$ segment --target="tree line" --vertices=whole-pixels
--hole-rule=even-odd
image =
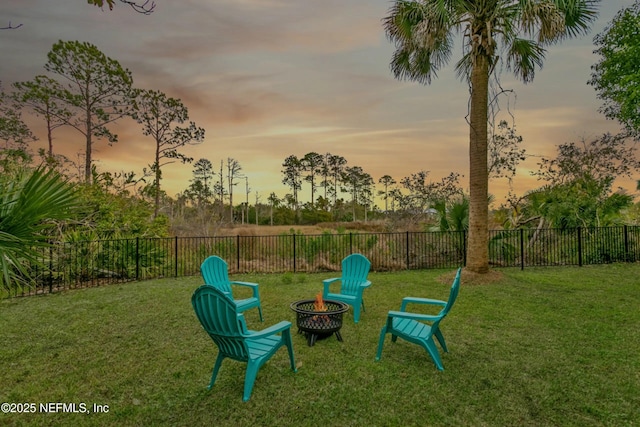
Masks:
[[[12,93],[0,92],[0,137],[5,143],[0,155],[3,215],[0,228],[40,241],[53,238],[68,239],[116,237],[120,235],[160,235],[169,233],[181,217],[184,223],[193,223],[189,215],[200,215],[203,224],[221,224],[261,218],[267,208],[270,222],[293,224],[327,219],[367,219],[374,216],[411,218],[441,229],[469,227],[470,269],[485,272],[486,235],[490,220],[502,227],[606,225],[629,219],[637,221],[638,215],[623,217],[634,208],[633,197],[612,187],[618,176],[633,176],[638,170],[633,141],[638,138],[637,83],[638,33],[630,30],[639,27],[639,2],[620,11],[603,33],[594,39],[601,60],[593,66],[590,83],[603,101],[602,113],[624,125],[624,133],[559,144],[556,158],[541,158],[534,173],[542,185],[523,194],[511,194],[507,202],[489,216],[489,177],[510,177],[525,153],[517,147],[521,139],[512,124],[493,124],[492,103],[479,92],[500,59],[498,41],[509,47],[508,64],[524,81],[531,81],[534,69],[542,63],[546,46],[568,36],[584,33],[595,14],[595,3],[545,2],[546,8],[533,8],[538,2],[500,2],[483,11],[463,8],[463,2],[453,2],[446,8],[438,8],[439,1],[395,2],[384,21],[385,32],[397,46],[391,64],[395,76],[428,84],[448,57],[451,22],[459,22],[476,30],[464,34],[467,51],[457,70],[470,84],[470,147],[475,147],[468,193],[460,188],[456,171],[434,184],[425,169],[399,179],[386,175],[376,181],[360,166],[349,165],[340,155],[312,153],[288,156],[282,163],[282,181],[291,191],[281,201],[272,193],[265,203],[257,195],[251,211],[248,176],[242,174],[239,162],[229,157],[216,172],[219,186],[213,178],[213,164],[198,160],[190,186],[174,200],[161,188],[162,170],[169,163],[194,161],[181,153],[181,147],[203,140],[205,131],[188,120],[188,111],[181,101],[156,90],[134,88],[132,73],[88,43],[58,41],[49,53],[45,67],[49,74],[12,84]],[[115,144],[119,138],[109,130],[113,122],[128,117],[135,120],[157,148],[141,178],[130,172],[100,172],[94,167],[92,147],[98,137]],[[77,183],[69,182],[68,166],[74,162],[56,153],[52,135],[61,126],[73,127],[84,139],[84,161]],[[75,197],[55,199],[66,203],[34,206],[32,219],[40,224],[43,217],[36,211],[57,208],[63,214],[51,216],[47,233],[38,227],[21,234],[18,218],[27,221],[28,204],[38,185],[56,189],[54,195],[72,191]],[[23,110],[36,115],[46,124],[48,147],[37,154],[42,166],[33,168],[37,156],[29,152],[29,145],[36,137],[21,118]],[[543,26],[538,40],[518,39],[516,27],[523,24],[529,34],[542,23],[559,23],[557,28]],[[244,179],[246,199],[238,205],[237,188]],[[15,248],[22,237],[5,241],[0,249]],[[309,203],[301,203],[300,193],[306,185],[311,196]],[[59,185],[60,176],[46,173],[52,170],[68,175],[64,185]],[[375,195],[386,204],[384,209],[375,205]],[[6,251],[3,260],[12,260]],[[65,211],[70,220],[62,221]]]

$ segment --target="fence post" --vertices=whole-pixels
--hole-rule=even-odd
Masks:
[[[581,227],[578,227],[577,229],[578,249],[578,265],[581,266],[582,266],[582,250]]]
[[[353,234],[351,231],[349,234],[349,254],[352,254],[353,252],[353,250],[352,245],[353,247],[352,238]]]
[[[466,230],[463,229],[462,231],[463,241],[463,267],[466,267],[467,257],[467,235]]]
[[[406,263],[406,267],[408,271],[410,269],[410,265],[409,248],[410,247],[409,242],[409,235],[410,237],[409,231],[406,231],[405,237],[405,241]]]
[[[292,243],[293,251],[293,271],[295,274],[297,265],[296,260],[296,232],[292,233],[293,245]]]
[[[630,262],[631,256],[630,258],[629,250],[628,231],[627,225],[623,225],[624,240],[624,244],[625,262]]]
[[[175,236],[174,250],[175,256],[175,277],[178,277],[178,238],[179,237]]]
[[[136,263],[136,267],[135,274],[136,280],[139,280],[139,257],[140,259],[139,252],[139,237],[136,237],[136,257],[135,255]]]
[[[525,263],[524,258],[525,258],[524,249],[524,231],[521,227],[520,232],[520,242],[521,262],[521,270],[524,270]]]
[[[236,254],[236,268],[239,273],[240,267],[240,234],[236,235],[236,249],[237,247]]]
[[[52,293],[53,275],[53,243],[49,248],[49,293]]]

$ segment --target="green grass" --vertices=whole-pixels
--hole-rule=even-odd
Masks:
[[[503,279],[495,284],[471,285],[463,280],[459,298],[448,317],[441,324],[450,352],[442,355],[445,371],[437,371],[424,349],[400,340],[394,344],[387,336],[381,361],[374,361],[378,338],[387,310],[398,309],[402,297],[410,295],[445,299],[450,286],[437,279],[446,271],[416,271],[369,274],[374,285],[364,293],[367,310],[355,326],[350,312],[345,315],[341,344],[333,336],[308,347],[303,336],[293,333],[298,373],[291,372],[284,347],[260,370],[249,402],[241,402],[245,365],[226,359],[213,389],[206,390],[217,350],[196,319],[190,304],[191,293],[200,283],[199,277],[157,280],[0,301],[0,402],[31,403],[63,402],[108,405],[109,413],[77,414],[72,413],[0,414],[0,425],[107,425],[130,426],[152,425],[281,426],[411,426],[444,425],[482,426],[513,425],[611,426],[640,425],[640,287],[637,264],[601,266],[502,270]],[[237,275],[234,279],[259,282],[266,322],[260,323],[256,309],[245,314],[250,328],[261,329],[282,320],[296,321],[290,302],[314,297],[327,274]]]

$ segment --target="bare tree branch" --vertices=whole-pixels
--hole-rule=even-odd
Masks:
[[[4,27],[0,27],[0,30],[5,30],[16,29],[22,27],[23,24],[19,24],[16,26],[12,26],[12,25],[10,20],[8,26]]]
[[[150,15],[155,9],[156,5],[155,1],[151,0],[145,0],[142,4],[136,1],[126,0],[120,0],[120,2],[128,5],[138,13],[146,15]],[[110,10],[113,9],[113,5],[115,0],[89,0],[88,3],[93,4],[97,6],[102,8],[105,2],[108,4]],[[0,27],[0,30],[10,30],[19,28],[23,26],[23,24],[19,24],[15,26],[12,25],[10,20],[8,26]]]
[[[154,0],[144,0],[143,4],[139,1],[127,0],[120,0],[120,2],[126,4],[130,6],[137,12],[146,15],[150,15],[154,10],[156,5]],[[114,6],[115,0],[88,0],[88,3],[103,8],[104,4],[106,3],[111,11]]]
[[[127,4],[133,8],[137,12],[146,15],[150,15],[154,10],[156,5],[154,1],[146,0],[142,4],[138,4],[138,3],[134,1],[124,0],[119,0],[123,3]]]

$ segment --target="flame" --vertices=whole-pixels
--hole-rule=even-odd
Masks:
[[[323,312],[328,310],[327,306],[326,306],[322,297],[322,292],[320,292],[316,295],[314,305],[314,310],[317,312]]]

